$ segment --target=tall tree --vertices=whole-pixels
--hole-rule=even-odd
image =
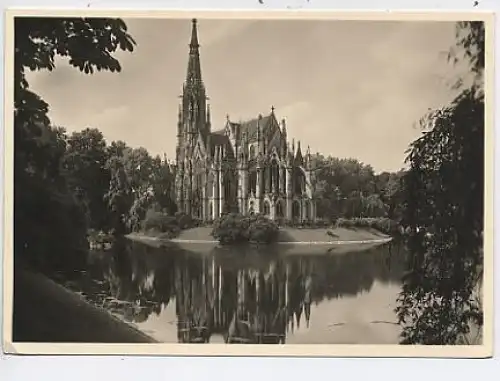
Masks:
[[[319,217],[325,218],[352,217],[385,217],[388,207],[385,203],[384,193],[386,189],[388,180],[393,174],[388,173],[384,175],[376,176],[372,167],[362,163],[355,159],[342,159],[318,155],[314,158],[318,164],[318,169],[316,174],[317,184],[315,194],[318,204],[317,208]]]
[[[107,151],[106,142],[100,130],[88,128],[80,132],[73,133],[67,140],[67,148],[63,163],[67,179],[71,190],[82,196],[88,209],[89,224],[91,228],[98,230],[107,230],[107,208],[103,196],[108,190],[110,177],[109,172],[106,167],[107,157]]]
[[[110,211],[110,226],[113,233],[118,235],[123,234],[127,231],[128,222],[131,208],[134,202],[134,196],[131,184],[124,165],[123,157],[117,156],[111,156],[108,161],[107,166],[110,173],[110,182],[108,191],[104,197]]]
[[[482,326],[482,312],[476,294],[483,261],[482,235],[483,231],[484,149],[484,94],[482,86],[482,79],[484,68],[485,31],[483,22],[462,22],[457,25],[457,48],[451,55],[455,62],[460,59],[459,53],[469,61],[474,80],[471,85],[461,80],[454,86],[461,91],[449,106],[431,112],[422,119],[421,124],[427,131],[411,145],[408,160],[411,168],[404,177],[404,224],[412,228],[407,243],[410,255],[406,274],[403,279],[403,289],[399,297],[397,312],[403,329],[402,342],[408,344],[456,344],[469,333],[471,323]]]
[[[160,157],[152,158],[145,148],[137,148],[133,149],[117,142],[113,142],[108,150],[109,154],[108,168],[111,175],[111,180],[106,198],[109,207],[114,215],[114,231],[120,234],[129,230],[136,230],[140,228],[140,224],[146,216],[146,212],[154,203],[160,209],[165,209],[173,215],[173,175],[168,161],[162,161]]]
[[[86,226],[81,205],[69,190],[64,177],[61,173],[64,141],[60,130],[52,128],[48,116],[49,105],[39,96],[30,90],[26,75],[26,70],[54,70],[56,56],[68,57],[71,65],[86,73],[92,73],[97,70],[121,71],[120,63],[112,54],[118,50],[132,51],[135,43],[127,31],[125,23],[121,19],[86,18],[18,17],[14,21],[14,143],[15,147],[14,162],[15,167],[14,182],[14,218],[15,258],[24,258],[48,271],[59,269],[73,270],[82,257],[71,254],[85,251],[86,235]]]
[[[175,178],[172,165],[165,159],[167,158],[162,159],[158,156],[153,159],[152,187],[155,201],[162,210],[165,210],[168,214],[172,215],[176,212],[175,195]]]

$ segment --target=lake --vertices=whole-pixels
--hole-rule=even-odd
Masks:
[[[326,249],[310,251],[305,247],[291,251],[280,245],[266,248],[244,247],[208,247],[198,252],[177,247],[158,248],[124,239],[106,252],[91,252],[89,269],[82,279],[67,286],[82,295],[91,303],[101,307],[159,341],[167,343],[276,343],[301,344],[398,344],[399,331],[394,310],[399,291],[405,253],[402,248],[394,244],[385,244],[374,248],[334,251]]]

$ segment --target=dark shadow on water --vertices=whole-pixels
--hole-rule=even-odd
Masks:
[[[226,343],[285,343],[287,332],[303,320],[309,325],[311,306],[332,299],[349,297],[370,291],[375,281],[383,283],[399,283],[403,271],[404,253],[401,247],[388,244],[365,250],[341,254],[309,255],[306,247],[303,254],[286,255],[286,249],[279,246],[264,247],[218,247],[206,254],[198,254],[178,248],[156,248],[136,242],[121,240],[116,243],[110,251],[92,253],[88,274],[81,282],[69,286],[83,293],[90,302],[100,306],[130,322],[141,323],[156,315],[160,315],[167,306],[175,307],[178,343],[207,343],[213,335],[221,335]]]

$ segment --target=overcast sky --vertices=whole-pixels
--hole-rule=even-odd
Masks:
[[[213,130],[222,128],[227,114],[236,121],[268,113],[273,105],[278,119],[286,118],[289,136],[301,141],[302,147],[311,146],[311,151],[339,157],[353,157],[373,166],[376,171],[401,169],[409,143],[421,134],[413,125],[428,109],[442,105],[452,98],[447,82],[454,73],[445,56],[454,39],[454,22],[327,21],[215,20],[202,19],[198,22],[202,73],[211,105]],[[153,154],[166,153],[169,158],[174,158],[178,100],[186,73],[191,26],[191,19],[161,20],[128,19],[127,24],[138,45],[133,53],[118,53],[123,69],[121,73],[98,73],[91,76],[82,74],[65,63],[58,64],[55,72],[36,72],[29,76],[31,87],[50,104],[50,116],[54,124],[65,127],[70,131],[91,127],[100,129],[108,141],[121,139],[134,147],[143,146]]]

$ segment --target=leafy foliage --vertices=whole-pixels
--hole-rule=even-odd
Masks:
[[[340,218],[336,221],[335,225],[336,227],[351,228],[372,228],[389,235],[396,236],[396,237],[400,235],[400,226],[397,222],[386,217],[379,218],[358,218],[348,219]]]
[[[448,107],[431,112],[422,119],[421,124],[427,131],[411,145],[408,160],[410,169],[403,179],[404,205],[404,224],[411,228],[407,244],[410,254],[407,272],[403,279],[404,285],[398,301],[397,311],[400,323],[403,327],[402,342],[408,344],[455,344],[470,331],[470,323],[482,326],[482,312],[475,295],[480,277],[483,260],[482,238],[483,234],[484,144],[484,94],[480,87],[481,81],[475,81],[471,87],[463,89]],[[458,23],[458,36],[465,32],[465,36],[458,39],[457,45],[465,51],[464,55],[470,59],[472,72],[480,74],[484,63],[484,25],[480,23]]]
[[[319,169],[316,174],[317,181],[316,192],[318,217],[329,220],[340,218],[371,217],[388,217],[399,221],[401,212],[397,206],[399,201],[399,182],[402,172],[394,173],[385,172],[376,175],[372,167],[364,164],[355,159],[342,159],[331,157],[326,158],[318,154],[315,159]]]
[[[107,230],[109,221],[107,221],[107,209],[102,196],[106,192],[109,185],[109,172],[106,167],[108,155],[106,151],[106,143],[102,134],[99,130],[88,128],[80,132],[73,133],[67,140],[67,148],[63,160],[63,165],[68,183],[73,192],[80,194],[83,197],[88,208],[88,217],[91,228],[98,230]]]
[[[276,223],[262,215],[251,216],[249,223],[248,230],[248,241],[255,243],[270,244],[276,242],[279,233],[279,229]]]
[[[190,216],[184,213],[176,213],[173,216],[160,209],[157,204],[146,212],[146,216],[142,222],[142,227],[145,232],[150,234],[163,233],[162,238],[174,238],[183,230],[198,226],[199,222]]]
[[[263,215],[244,216],[237,213],[228,213],[215,220],[213,227],[212,236],[219,241],[222,245],[247,243],[247,242],[267,244],[277,241],[279,229],[277,224]]]
[[[169,238],[176,236],[180,231],[178,220],[175,216],[170,216],[165,214],[160,211],[157,211],[153,209],[147,210],[146,216],[143,222],[143,227],[146,232],[154,232],[169,233]]]
[[[95,199],[89,202],[88,195],[65,176],[63,163],[67,144],[64,130],[51,127],[48,115],[49,105],[30,89],[25,70],[51,70],[55,68],[56,56],[69,57],[69,63],[85,73],[91,73],[95,70],[121,71],[119,63],[112,55],[118,49],[132,51],[134,42],[126,31],[125,23],[119,19],[18,17],[14,22],[15,33],[14,72],[14,163],[15,167],[14,184],[15,200],[14,209],[15,261],[22,259],[46,271],[62,270],[69,271],[81,267],[88,244],[86,237],[89,220],[85,216],[86,208],[93,215]],[[82,161],[76,166],[68,169],[89,172]]]
[[[52,272],[58,271],[70,274],[74,271],[83,269],[85,261],[88,244],[86,239],[87,225],[82,203],[68,190],[63,179],[59,178],[52,182],[37,174],[29,174],[21,172],[15,174],[14,202],[16,206],[14,212],[14,237],[15,259],[16,263],[20,260],[35,266],[41,271]]]
[[[174,190],[174,176],[169,162],[158,157],[152,158],[144,148],[133,149],[121,143],[113,142],[108,149],[109,157],[107,165],[111,175],[111,179],[105,198],[113,215],[113,221],[112,225],[118,235],[131,230],[135,231],[139,230],[149,208],[155,206],[172,216],[175,212],[175,204],[173,200]]]
[[[219,241],[223,245],[247,242],[248,240],[248,234],[249,220],[240,214],[234,213],[230,213],[222,216],[214,221],[212,232],[212,236]]]

